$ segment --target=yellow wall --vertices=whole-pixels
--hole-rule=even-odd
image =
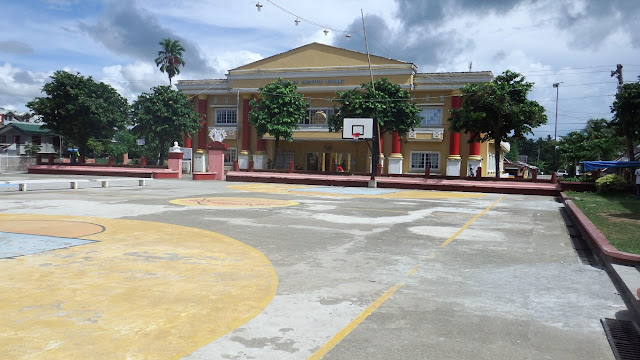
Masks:
[[[359,88],[361,84],[370,82],[371,78],[363,73],[369,72],[366,54],[314,43],[229,70],[228,80],[216,81],[214,85],[202,84],[202,90],[193,89],[199,82],[184,82],[190,92],[199,91],[203,93],[215,87],[211,92],[229,91],[225,94],[213,93],[195,96],[194,109],[198,109],[197,96],[207,96],[207,126],[215,126],[215,106],[238,108],[238,121],[235,139],[228,138],[224,142],[238,149],[239,155],[242,149],[243,131],[243,100],[257,96],[256,89],[271,83],[278,76],[297,82],[298,89],[309,102],[309,108],[337,108],[335,88]],[[412,151],[432,151],[440,153],[439,174],[445,174],[449,152],[450,134],[448,118],[453,95],[460,95],[458,90],[437,89],[444,84],[433,78],[440,75],[417,73],[413,64],[372,55],[371,60],[374,71],[381,71],[391,75],[373,77],[377,79],[384,77],[392,82],[406,87],[413,86],[414,76],[418,77],[418,86],[428,89],[410,90],[412,100],[419,106],[442,106],[442,125],[417,131],[415,139],[402,138],[403,173],[408,173],[410,168],[410,155]],[[350,170],[360,172],[369,172],[369,150],[366,141],[356,142],[341,140],[341,133],[331,133],[327,131],[312,131],[303,127],[293,133],[294,142],[280,141],[280,152],[295,152],[295,167],[307,170],[307,153],[350,154],[357,162],[357,167]],[[449,87],[461,87],[466,84],[456,82],[476,76],[484,81],[492,75],[488,72],[443,74]],[[461,134],[460,144],[461,166],[461,175],[466,175],[467,161],[469,154],[468,135]],[[388,159],[391,155],[392,143],[391,134],[384,134],[383,151],[385,158],[384,172],[388,172]],[[249,153],[256,154],[258,138],[255,129],[251,126]],[[486,174],[489,143],[482,143],[481,148],[483,175]],[[273,159],[274,139],[267,134],[265,138],[268,158]],[[440,139],[434,138],[431,130],[442,131]],[[197,148],[197,137],[194,136],[193,146]],[[225,81],[226,85],[214,86]],[[324,86],[333,90],[322,90]],[[328,171],[333,169],[325,167]]]

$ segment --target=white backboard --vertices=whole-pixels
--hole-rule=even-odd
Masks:
[[[361,140],[369,140],[373,139],[373,118],[344,118],[343,123],[343,130],[342,139],[353,139],[353,133],[359,133],[360,135],[358,139]]]

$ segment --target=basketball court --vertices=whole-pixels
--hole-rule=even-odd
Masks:
[[[6,294],[0,300],[0,346],[8,359],[53,358],[150,359],[468,359],[613,358],[599,319],[627,316],[625,306],[604,270],[582,263],[574,251],[560,212],[562,205],[551,197],[370,188],[354,188],[298,185],[171,180],[156,180],[146,187],[92,188],[3,193],[0,205],[0,266],[4,275],[0,282]]]

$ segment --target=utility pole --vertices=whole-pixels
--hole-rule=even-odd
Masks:
[[[368,187],[376,188],[377,186],[375,178],[375,173],[376,175],[380,154],[379,144],[380,134],[379,127],[376,116],[378,114],[374,114],[373,119],[373,136],[372,153],[371,174],[369,183]],[[371,79],[371,83],[374,97],[375,97],[375,85],[372,70],[368,45],[364,16],[362,8],[361,10],[362,22],[368,62],[369,71]]]
[[[611,77],[615,77],[614,76],[618,79],[618,85],[617,89],[618,93],[622,91],[622,87],[624,83],[623,81],[622,68],[623,68],[622,64],[617,64],[617,66],[616,70],[612,71],[611,72]]]
[[[557,171],[557,167],[559,162],[557,156],[557,133],[558,115],[558,111],[559,89],[559,85],[563,82],[553,83],[553,88],[556,88],[556,94],[555,115],[555,119],[554,140],[554,166]]]
[[[631,130],[630,129],[630,125],[626,120],[620,119],[622,123],[623,131],[625,136],[626,142],[627,156],[629,161],[634,161],[634,145],[632,139],[630,135]],[[617,69],[611,72],[611,77],[615,77],[618,79],[618,83],[617,92],[619,96],[622,91],[624,83],[623,79],[622,70],[623,67],[622,64],[617,64]]]
[[[559,85],[563,82],[553,83],[553,88],[556,88],[556,93],[555,120],[554,140],[555,141],[557,142],[557,129],[558,109],[559,89]]]

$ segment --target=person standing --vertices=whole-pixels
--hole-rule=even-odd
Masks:
[[[640,199],[640,167],[637,167],[634,174],[635,175],[636,191],[637,198]]]

